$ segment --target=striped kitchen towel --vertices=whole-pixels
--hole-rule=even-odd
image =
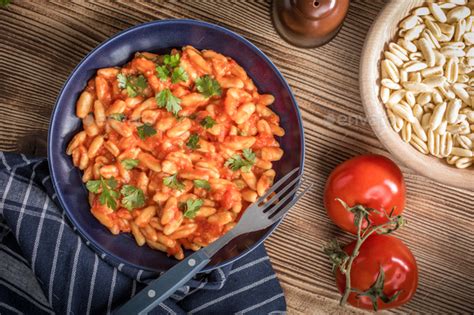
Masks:
[[[84,240],[76,234],[59,206],[53,189],[46,159],[0,152],[0,314],[40,314],[47,313],[70,314],[105,314],[124,303],[143,288],[147,282],[158,275],[121,264],[104,254],[98,254],[86,244]],[[261,246],[232,265],[218,269],[208,274],[200,274],[151,312],[157,314],[280,314],[285,312],[286,306],[283,293],[264,248]]]

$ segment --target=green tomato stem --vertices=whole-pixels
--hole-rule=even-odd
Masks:
[[[340,301],[340,305],[343,306],[345,305],[349,296],[351,292],[351,269],[354,259],[357,257],[359,249],[362,244],[361,233],[361,229],[363,220],[359,220],[359,222],[357,228],[357,241],[353,251],[347,264],[347,268],[345,274],[346,282],[345,289]]]
[[[389,222],[380,225],[370,226],[370,222],[368,220],[369,228],[362,231],[362,226],[364,219],[360,217],[357,227],[357,240],[351,255],[347,262],[347,266],[345,272],[345,276],[346,282],[344,292],[342,296],[340,301],[340,305],[343,306],[347,303],[348,298],[351,292],[357,291],[351,287],[351,268],[354,261],[357,256],[358,256],[360,248],[370,235],[378,231],[382,231],[388,226],[394,223],[393,218],[389,216]],[[394,228],[396,229],[399,227],[398,225]]]

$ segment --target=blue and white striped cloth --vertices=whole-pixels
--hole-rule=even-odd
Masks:
[[[86,242],[76,234],[58,204],[53,189],[46,159],[0,152],[0,314],[105,314],[127,301],[150,280],[155,278],[157,274],[120,264],[104,254],[98,254],[88,246]],[[282,314],[286,309],[284,295],[263,246],[260,247],[231,266],[218,269],[208,274],[200,274],[152,312],[158,314]]]

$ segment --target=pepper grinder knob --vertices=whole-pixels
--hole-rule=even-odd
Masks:
[[[343,23],[349,7],[349,0],[274,0],[272,12],[273,20],[276,29],[282,38],[291,44],[299,47],[310,48],[322,46],[336,36]]]

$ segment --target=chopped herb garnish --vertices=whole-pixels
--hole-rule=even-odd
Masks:
[[[192,219],[195,218],[196,214],[203,204],[203,200],[201,199],[188,199],[185,204],[183,204],[182,208],[184,217]]]
[[[114,113],[109,115],[109,118],[119,121],[124,121],[126,117],[123,113]]]
[[[148,84],[147,81],[144,76],[141,75],[135,78],[134,76],[131,81],[135,86],[135,92],[136,90],[137,94],[142,94],[143,90],[147,88]]]
[[[179,67],[180,61],[180,54],[176,54],[172,55],[163,55],[163,65],[156,67],[157,76],[163,81],[166,81],[171,75],[171,83],[175,84],[182,81],[185,82],[188,80],[188,75],[182,67]]]
[[[129,210],[130,210],[144,206],[145,202],[145,197],[143,191],[140,189],[131,185],[124,185],[121,190],[121,195],[122,193],[123,197],[121,201],[122,205]]]
[[[219,83],[214,79],[213,79],[208,75],[204,75],[204,76],[197,78],[195,82],[196,87],[198,91],[206,97],[211,97],[215,95],[220,96],[222,92]]]
[[[176,67],[173,71],[171,77],[171,82],[174,84],[180,82],[180,81],[185,82],[188,80],[188,76],[184,69],[181,67]]]
[[[156,67],[157,75],[162,81],[166,81],[169,76],[170,73],[166,66],[158,66]]]
[[[255,153],[250,149],[244,149],[243,152],[243,158],[239,154],[235,154],[230,158],[226,161],[224,165],[234,171],[240,170],[244,172],[249,172],[254,164],[255,164]]]
[[[138,136],[143,140],[156,134],[157,132],[152,126],[151,124],[146,123],[138,127],[137,128]]]
[[[180,62],[180,55],[178,54],[168,55],[168,54],[163,56],[163,64],[169,66],[173,68],[178,66]]]
[[[127,85],[126,88],[127,93],[129,97],[136,97],[137,95],[136,90],[135,92],[135,88],[134,90],[133,87],[129,85]]]
[[[210,190],[211,188],[210,183],[206,180],[194,180],[194,186],[200,188],[207,190]]]
[[[117,75],[118,87],[122,89],[126,88],[127,82],[128,82],[127,78],[124,74],[120,73]]]
[[[90,192],[94,193],[98,193],[99,189],[101,186],[101,181],[99,180],[90,180],[86,183],[86,187]]]
[[[185,189],[185,187],[184,183],[180,182],[177,177],[177,174],[176,174],[163,178],[163,184],[168,187],[174,189],[181,191]]]
[[[102,191],[99,197],[99,202],[103,205],[105,205],[111,209],[116,210],[117,206],[116,200],[119,196],[119,192],[114,190],[117,186],[117,181],[113,177],[109,179],[104,179],[102,176],[100,180],[93,180],[86,182],[86,186],[89,191],[94,193],[98,193],[101,187]]]
[[[11,0],[0,0],[0,7],[5,7],[10,4]]]
[[[139,160],[135,159],[125,159],[121,161],[121,163],[126,170],[130,170],[134,168],[139,164]]]
[[[129,97],[135,97],[138,95],[142,95],[144,91],[148,86],[146,78],[142,75],[136,76],[128,76],[128,77],[121,73],[120,72],[117,76],[118,83],[118,87],[122,89],[126,89]]]
[[[243,148],[243,155],[245,159],[252,163],[255,163],[255,160],[256,156],[254,152],[249,148],[245,148],[244,150]]]
[[[213,127],[216,123],[216,121],[210,116],[206,116],[200,123],[204,128],[208,129]]]
[[[186,144],[186,146],[190,148],[191,149],[196,149],[200,148],[199,141],[199,135],[197,134],[191,134]]]
[[[159,107],[161,108],[165,107],[167,111],[173,113],[175,116],[182,109],[180,105],[181,101],[178,97],[174,96],[170,90],[171,89],[165,89],[158,93],[155,97],[156,101]]]

